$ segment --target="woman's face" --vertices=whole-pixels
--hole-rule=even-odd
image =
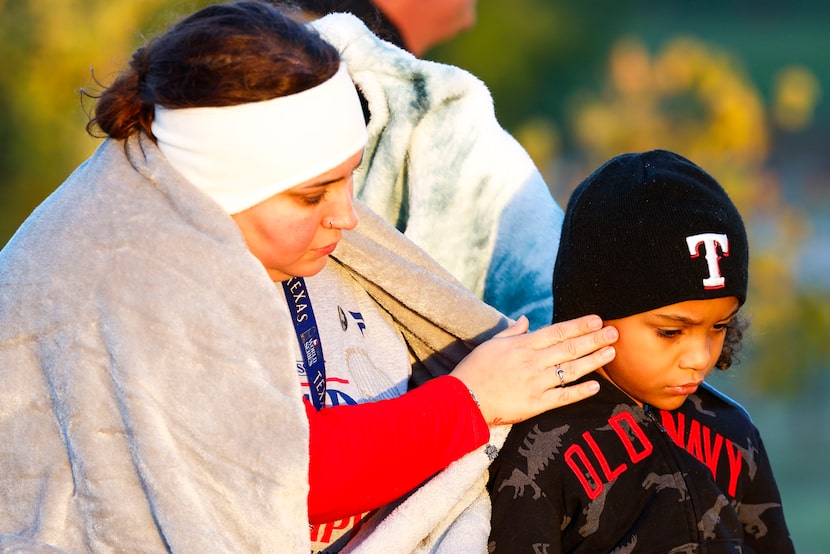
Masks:
[[[615,345],[616,355],[613,361],[599,371],[639,404],[648,404],[657,408],[668,410],[677,409],[690,394],[694,393],[717,362],[723,347],[728,323],[735,317],[739,307],[738,299],[734,296],[714,299],[686,301],[607,322],[617,328],[620,337]]]
[[[284,191],[246,210],[232,215],[243,235],[250,250],[262,263],[274,281],[281,281],[293,277],[304,277],[313,275],[322,270],[329,256],[342,238],[341,230],[352,230],[359,222],[352,203],[353,193],[353,181],[352,174],[361,161],[362,149],[340,165],[318,176]]]

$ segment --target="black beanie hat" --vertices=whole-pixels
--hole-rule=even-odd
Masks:
[[[748,277],[748,242],[741,216],[723,188],[708,174],[692,162],[674,153],[662,149],[641,153],[623,154],[608,161],[580,184],[570,198],[564,219],[553,279],[554,323],[589,314],[597,314],[605,320],[621,318],[683,301],[736,296],[741,304],[745,301]]]

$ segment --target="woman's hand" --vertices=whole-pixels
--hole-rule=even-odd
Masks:
[[[528,333],[528,320],[522,317],[513,325],[477,347],[450,374],[461,380],[473,393],[487,422],[492,425],[516,423],[548,410],[576,402],[595,394],[599,389],[598,383],[594,381],[564,386],[612,361],[616,353],[612,345],[619,338],[615,327],[602,327],[602,321],[596,314],[559,323]]]

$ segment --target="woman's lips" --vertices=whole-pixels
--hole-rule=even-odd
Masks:
[[[338,243],[334,243],[327,246],[313,250],[320,255],[325,256],[329,255],[334,252],[336,248]]]

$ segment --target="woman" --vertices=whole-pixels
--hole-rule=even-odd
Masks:
[[[562,387],[612,358],[616,332],[591,316],[529,333],[524,318],[512,324],[473,298],[422,253],[352,201],[352,173],[359,164],[366,135],[357,94],[333,46],[265,2],[242,2],[201,9],[134,53],[128,69],[100,96],[92,123],[109,137],[31,216],[0,254],[0,546],[11,548],[51,547],[68,550],[337,551],[363,526],[362,535],[346,548],[373,548],[364,536],[392,537],[391,551],[413,550],[420,542],[432,548],[467,508],[479,506],[489,442],[499,443],[509,424],[591,395],[594,383]],[[396,523],[389,504],[466,454],[455,466],[468,468],[462,477],[444,471],[397,507],[404,512],[411,501],[459,497],[446,508],[433,502],[439,520]],[[396,529],[408,530],[403,546]],[[407,392],[409,380],[423,385]]]

